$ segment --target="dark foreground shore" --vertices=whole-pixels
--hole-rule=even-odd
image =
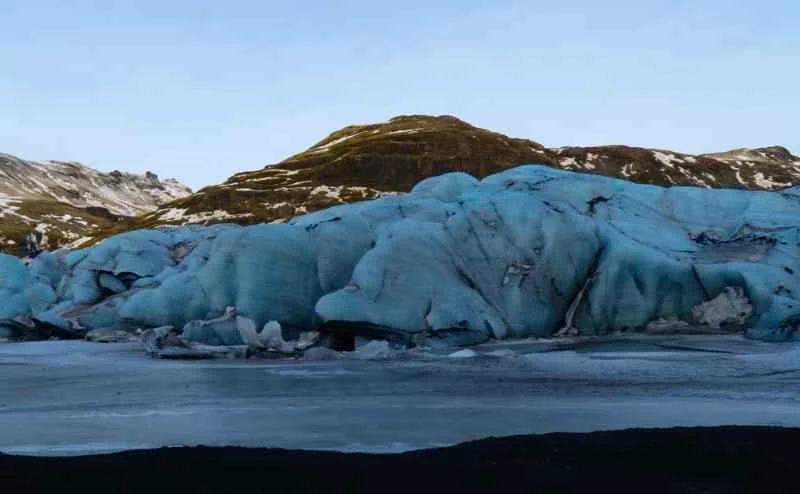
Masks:
[[[487,439],[446,448],[383,455],[240,448],[168,448],[76,457],[29,457],[0,455],[0,490],[4,493],[47,492],[268,492],[372,492],[544,492],[800,492],[800,429],[764,427],[711,427],[707,428],[642,429],[581,434],[567,433]]]

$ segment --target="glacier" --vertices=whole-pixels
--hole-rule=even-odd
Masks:
[[[597,175],[563,171],[540,165],[525,165],[480,179],[459,172],[425,179],[406,194],[338,206],[295,218],[284,224],[187,226],[125,232],[86,249],[47,252],[27,261],[0,254],[0,336],[35,331],[62,337],[82,337],[88,330],[175,328],[185,339],[213,346],[276,345],[290,352],[316,345],[352,347],[356,338],[384,340],[400,346],[429,345],[464,346],[499,339],[554,336],[559,334],[596,335],[670,328],[745,333],[748,337],[769,341],[800,339],[800,186],[776,192],[643,185]]]

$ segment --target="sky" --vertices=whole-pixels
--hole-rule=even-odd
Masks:
[[[537,141],[548,146],[624,144],[697,153],[779,144],[800,155],[800,3],[793,0],[482,1],[280,0],[0,0],[0,151],[29,159],[75,160],[101,170],[149,171],[180,179],[195,189],[223,181],[235,172],[260,168],[303,150],[345,125],[379,122],[401,114],[450,114],[484,128]]]

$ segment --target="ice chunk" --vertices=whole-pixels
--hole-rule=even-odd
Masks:
[[[452,353],[447,356],[450,358],[461,359],[478,357],[478,353],[473,350],[469,349],[463,349]]]
[[[182,337],[181,332],[170,326],[165,326],[144,331],[142,335],[142,343],[148,356],[155,358],[186,360],[221,358],[243,358],[247,356],[246,347],[240,346],[215,346],[192,342]]]
[[[692,312],[696,321],[714,328],[718,328],[723,325],[743,325],[750,317],[753,311],[753,307],[749,299],[744,293],[744,288],[738,287],[725,287],[719,295],[710,301],[702,303],[693,308]]]
[[[255,323],[252,319],[240,316],[236,320],[237,327],[243,341],[248,347],[257,350],[269,350],[289,354],[306,350],[315,344],[319,338],[319,331],[309,331],[301,332],[298,339],[288,341],[284,340],[281,325],[276,321],[271,321],[265,324],[261,332],[257,334]]]
[[[310,348],[303,353],[303,358],[307,360],[318,360],[322,361],[329,360],[337,360],[342,358],[342,354],[334,350],[320,346],[316,346]]]
[[[225,308],[225,313],[219,317],[207,320],[190,321],[183,328],[182,336],[188,340],[213,346],[234,345],[240,345],[244,344],[238,326],[238,320],[236,311],[234,307],[230,306]]]
[[[385,340],[373,340],[357,348],[353,355],[355,358],[367,360],[384,360],[390,358],[392,354],[392,351],[389,342]]]

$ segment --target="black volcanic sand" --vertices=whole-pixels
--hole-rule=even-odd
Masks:
[[[270,492],[359,492],[370,493],[403,492],[641,492],[800,492],[800,429],[765,427],[712,427],[704,428],[638,429],[583,434],[568,433],[484,439],[446,448],[382,455],[223,447],[166,448],[77,457],[31,457],[0,455],[0,493],[48,492],[129,492],[133,493],[174,492]]]

